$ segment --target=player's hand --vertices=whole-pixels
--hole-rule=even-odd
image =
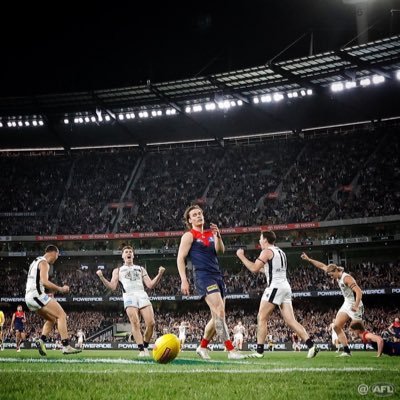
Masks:
[[[165,271],[165,267],[161,266],[159,268],[159,272],[158,270],[159,274],[161,274],[162,275]]]
[[[61,293],[67,293],[71,290],[70,289],[68,285],[64,285],[61,289]]]
[[[96,273],[100,278],[103,276],[102,270],[97,270]]]
[[[187,280],[186,281],[182,281],[181,286],[181,291],[183,295],[189,295],[189,284]]]
[[[211,223],[210,226],[211,230],[213,234],[214,235],[215,235],[220,238],[221,236],[219,229],[217,225],[213,223]]]
[[[244,257],[244,250],[241,248],[236,251],[236,254],[240,259],[243,255]]]
[[[301,258],[304,260],[309,261],[310,259],[306,253],[304,251],[301,255]]]

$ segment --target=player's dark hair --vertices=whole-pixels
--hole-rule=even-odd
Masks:
[[[53,245],[48,245],[45,249],[45,253],[54,252],[59,252],[59,248],[58,250],[57,246]]]
[[[270,244],[274,244],[276,240],[276,236],[274,232],[272,231],[262,231],[261,233],[264,239],[266,239]]]
[[[184,222],[188,229],[191,229],[192,227],[190,223],[189,222],[190,217],[189,214],[192,210],[197,209],[201,210],[202,212],[202,208],[198,205],[194,204],[196,205],[192,205],[187,208],[184,213]]]
[[[350,328],[354,330],[366,331],[365,330],[365,328],[362,322],[361,322],[355,321],[357,322],[353,322],[350,324]]]

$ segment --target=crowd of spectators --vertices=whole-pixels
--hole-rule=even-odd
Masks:
[[[225,227],[248,226],[270,223],[308,222],[317,220],[398,214],[400,203],[399,135],[394,127],[382,134],[366,131],[332,134],[314,138],[278,139],[252,144],[227,143],[225,147],[210,146],[186,149],[165,149],[141,154],[136,150],[116,149],[109,151],[90,151],[68,155],[0,156],[0,167],[3,172],[0,183],[3,189],[0,195],[0,231],[2,235],[14,235],[94,233],[145,231],[143,232],[183,230],[182,213],[190,203],[200,203],[205,209],[207,218]],[[130,208],[112,208],[109,204],[121,201],[131,202]],[[139,162],[135,177],[131,177]]]
[[[400,287],[400,262],[386,263],[378,263],[366,262],[353,265],[349,263],[345,270],[353,276],[361,288],[370,289]],[[106,296],[110,294],[99,279],[92,267],[87,269],[63,266],[63,268],[56,268],[51,279],[60,285],[66,284],[70,285],[70,294],[77,297]],[[332,281],[320,270],[308,266],[303,263],[289,269],[288,276],[292,289],[296,291],[314,291],[338,289],[337,283]],[[224,278],[228,294],[248,294],[252,296],[260,296],[266,286],[265,274],[254,274],[243,268],[236,272],[224,270]],[[3,297],[24,297],[26,277],[26,272],[20,268],[16,269],[3,267],[0,271],[0,278],[3,288],[1,293]],[[171,271],[167,270],[159,284],[152,290],[148,290],[149,295],[156,296],[180,295],[180,279],[176,267]],[[111,277],[111,269],[107,268],[103,273],[110,279]],[[123,291],[119,288],[113,295],[121,295]],[[191,271],[188,271],[188,279],[193,282]],[[156,276],[156,271],[149,271],[150,276]]]

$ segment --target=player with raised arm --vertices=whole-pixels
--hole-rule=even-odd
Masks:
[[[352,320],[354,322],[361,322],[364,310],[362,299],[362,292],[354,278],[350,275],[344,272],[344,269],[334,264],[327,265],[319,261],[310,258],[306,253],[302,253],[301,258],[316,267],[322,270],[331,278],[337,282],[344,297],[344,302],[337,314],[334,321],[334,329],[338,337],[339,341],[343,346],[343,351],[338,357],[348,357],[352,355],[349,347],[347,338],[343,328],[348,320]]]
[[[122,257],[124,264],[120,267],[114,269],[112,275],[111,281],[108,281],[103,275],[101,269],[96,272],[103,284],[110,290],[115,291],[120,282],[122,286],[124,306],[131,325],[132,334],[139,349],[139,357],[149,357],[150,355],[148,348],[154,331],[155,321],[153,308],[148,295],[144,288],[145,284],[147,288],[152,289],[157,285],[165,271],[164,267],[160,266],[157,275],[152,280],[149,276],[145,268],[133,263],[134,257],[134,250],[132,246],[125,246],[122,250]],[[140,315],[143,319],[145,324],[145,331],[143,336],[140,327]]]
[[[54,264],[59,256],[59,251],[57,247],[53,245],[46,246],[44,255],[36,258],[30,265],[27,279],[25,301],[29,309],[35,312],[45,319],[41,337],[36,339],[35,343],[41,356],[46,356],[47,354],[45,343],[48,335],[56,324],[61,337],[62,349],[62,354],[74,354],[82,351],[70,346],[69,342],[67,324],[67,317],[65,312],[56,299],[45,293],[45,288],[52,292],[69,293],[69,286],[65,285],[61,287],[53,283],[49,279],[49,273],[50,265]]]
[[[13,313],[11,323],[11,331],[15,330],[16,338],[16,351],[18,352],[22,351],[20,349],[21,342],[25,340],[26,336],[24,324],[26,323],[26,318],[25,313],[23,310],[22,305],[18,305],[17,307],[17,311]]]
[[[259,243],[261,247],[261,252],[258,257],[254,262],[250,261],[244,254],[244,249],[238,249],[236,253],[238,257],[247,269],[254,273],[265,272],[268,285],[263,294],[260,303],[257,319],[257,351],[249,356],[259,358],[263,357],[264,351],[264,347],[268,331],[268,322],[270,317],[276,306],[278,306],[282,316],[288,326],[307,344],[308,350],[307,358],[312,358],[316,356],[319,351],[305,329],[295,318],[292,305],[292,293],[290,285],[287,279],[287,261],[286,254],[279,248],[275,246],[276,236],[273,231],[263,231],[260,235]]]
[[[225,295],[226,289],[219,263],[217,255],[224,253],[225,247],[218,226],[212,222],[209,230],[204,229],[204,217],[203,210],[197,205],[192,205],[185,210],[184,215],[184,220],[189,230],[182,235],[179,247],[177,259],[177,265],[181,281],[181,290],[183,295],[189,295],[189,284],[186,273],[186,258],[190,259],[193,266],[195,285],[197,293],[206,301],[211,313],[211,318],[205,328],[203,338],[196,351],[201,358],[206,360],[210,359],[207,346],[215,334],[221,339],[228,352],[228,359],[241,359],[245,357],[235,350],[233,345],[229,337],[229,331],[226,323],[225,306]]]

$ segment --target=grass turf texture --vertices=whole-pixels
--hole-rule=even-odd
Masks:
[[[127,399],[183,399],[187,400],[206,399],[293,399],[370,399],[379,397],[370,391],[367,395],[361,396],[358,391],[358,386],[364,384],[370,387],[377,383],[388,383],[394,386],[395,393],[390,397],[399,399],[400,389],[400,357],[390,357],[374,358],[375,352],[354,352],[352,358],[336,358],[335,352],[320,352],[315,359],[306,359],[306,352],[297,353],[289,352],[266,352],[264,359],[228,360],[225,352],[211,352],[212,362],[200,360],[194,352],[184,351],[172,363],[164,365],[158,364],[151,359],[137,359],[137,351],[122,350],[118,351],[97,350],[87,350],[77,355],[66,356],[57,351],[48,350],[48,357],[39,357],[37,350],[22,350],[21,354],[12,350],[6,350],[0,353],[0,399],[25,400],[116,399],[120,400]]]

